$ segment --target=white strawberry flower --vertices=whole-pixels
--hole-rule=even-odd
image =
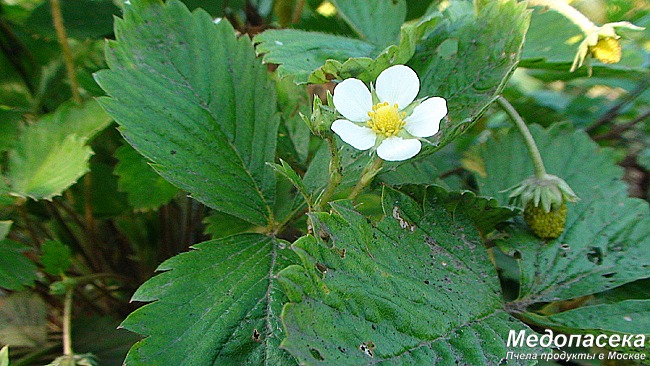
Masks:
[[[420,82],[416,73],[406,65],[395,65],[383,71],[378,77],[372,93],[361,80],[353,78],[346,79],[336,86],[333,97],[333,102],[336,109],[346,119],[337,119],[330,128],[345,142],[360,150],[366,150],[375,147],[378,156],[385,161],[400,161],[408,159],[419,153],[422,145],[420,139],[434,136],[439,130],[440,122],[447,113],[446,99],[439,97],[434,97],[414,102],[420,87]]]

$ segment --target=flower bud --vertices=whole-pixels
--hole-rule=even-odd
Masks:
[[[301,114],[302,119],[308,126],[311,132],[316,135],[321,136],[323,132],[329,132],[332,124],[337,118],[337,114],[335,110],[327,105],[323,105],[322,101],[318,96],[314,95],[314,100],[312,106],[312,112],[309,118]],[[327,94],[328,104],[333,105],[331,93],[328,90]]]

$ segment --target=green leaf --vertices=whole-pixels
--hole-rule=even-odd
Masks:
[[[177,194],[178,189],[169,183],[154,171],[145,158],[127,144],[116,150],[115,156],[118,160],[114,173],[119,177],[118,184],[118,190],[127,193],[127,197],[130,205],[137,210],[155,210],[162,205],[167,204]]]
[[[41,262],[43,265],[45,272],[54,275],[62,275],[68,270],[71,264],[72,254],[69,247],[57,241],[49,240],[44,242],[41,249],[42,252],[41,257]]]
[[[431,27],[437,24],[438,20],[437,14],[426,18],[420,22],[412,24],[407,24],[402,27],[401,36],[398,44],[388,46],[376,55],[372,54],[367,57],[352,58],[342,61],[335,59],[327,59],[322,67],[317,69],[309,76],[309,83],[324,83],[334,79],[342,80],[348,78],[354,77],[367,82],[374,82],[381,72],[390,66],[398,64],[405,64],[414,54],[417,40]]]
[[[406,16],[406,2],[403,0],[368,0],[364,1],[352,0],[332,0],[338,11],[338,15],[342,17],[359,36],[363,40],[367,41],[378,46],[379,48],[383,48],[398,42],[400,35],[400,29]]]
[[[418,23],[408,24],[402,27],[399,43],[382,48],[360,40],[345,37],[313,32],[308,32],[297,30],[272,30],[266,31],[256,36],[257,52],[262,55],[265,63],[275,63],[280,64],[277,71],[280,77],[291,75],[296,83],[326,83],[333,79],[339,80],[354,77],[367,82],[374,81],[382,71],[392,65],[406,63],[414,54],[417,40],[428,30],[437,24],[439,15],[435,14],[425,18]]]
[[[463,2],[452,2],[452,7],[445,12],[445,19],[419,47],[410,64],[420,77],[421,83],[420,96],[441,96],[447,99],[449,114],[441,125],[441,131],[432,139],[436,146],[425,147],[425,153],[439,149],[454,139],[470,127],[493,101],[503,88],[517,64],[529,22],[529,13],[526,9],[526,4],[510,0],[505,1],[490,1],[475,14],[471,13],[456,14],[453,10]]]
[[[16,292],[0,297],[0,344],[8,344],[14,347],[28,347],[33,348],[46,346],[48,332],[47,311],[47,304],[40,298],[38,294],[29,292]]]
[[[368,58],[377,53],[376,47],[369,43],[359,40],[346,37],[314,32],[308,32],[300,30],[287,29],[285,30],[268,30],[255,36],[254,40],[257,45],[256,50],[258,54],[262,54],[265,63],[275,63],[280,64],[277,71],[281,77],[289,75],[295,76],[295,83],[307,83],[310,79],[312,72],[322,66],[328,60],[336,60],[343,62],[351,58]]]
[[[35,200],[45,199],[50,200],[55,196],[59,195],[88,171],[88,161],[92,153],[90,147],[86,146],[86,140],[74,135],[70,135],[61,141],[53,140],[49,129],[36,125],[25,130],[21,136],[21,142],[17,148],[10,153],[8,178],[11,183],[12,195],[31,198]]]
[[[291,166],[284,161],[285,160],[280,159],[280,164],[272,164],[273,169],[284,177],[291,182],[291,183],[296,189],[303,197],[306,203],[307,203],[311,206],[312,202],[312,198],[305,185],[301,177],[295,172]]]
[[[587,301],[584,305],[589,305],[606,304],[620,302],[626,300],[637,300],[650,299],[650,278],[646,279],[638,280],[607,291],[596,294]]]
[[[90,141],[99,133],[109,126],[112,120],[108,115],[95,100],[90,100],[79,106],[72,101],[61,104],[53,114],[47,115],[41,118],[38,123],[51,125],[51,132],[63,137],[73,133],[83,139]]]
[[[466,190],[456,191],[449,191],[443,187],[435,185],[425,187],[421,186],[407,186],[402,189],[420,202],[426,202],[427,204],[440,205],[453,215],[458,211],[467,216],[481,233],[486,234],[492,231],[496,225],[518,215],[520,211],[513,207],[500,206],[497,200],[491,197],[478,196],[474,192]]]
[[[308,125],[303,121],[302,116],[307,116],[311,113],[310,104],[310,99],[305,86],[297,85],[288,78],[276,78],[276,86],[278,97],[278,106],[281,113],[282,122],[280,126],[277,150],[277,154],[288,161],[303,164],[307,161],[309,154],[311,135]]]
[[[317,237],[307,235],[293,244],[302,261],[302,266],[291,266],[280,273],[280,280],[291,302],[285,306],[282,315],[287,337],[281,344],[303,364],[326,365],[394,364],[447,364],[496,365],[503,361],[508,351],[505,339],[510,330],[527,329],[525,325],[504,312],[499,282],[495,271],[476,231],[461,211],[452,215],[440,206],[426,204],[422,206],[398,192],[386,189],[384,195],[385,218],[374,226],[345,203],[332,203],[334,214],[315,213],[311,217]],[[518,349],[518,352],[539,351]]]
[[[577,203],[569,204],[565,232],[558,238],[547,243],[533,235],[520,219],[508,231],[509,237],[498,244],[508,254],[518,258],[521,273],[519,298],[516,303],[523,307],[533,303],[569,299],[604,291],[638,279],[649,277],[650,253],[647,249],[650,244],[650,215],[647,202],[627,197],[627,187],[621,179],[622,169],[617,166],[612,152],[601,148],[589,138],[586,133],[558,125],[546,130],[534,124],[530,128],[544,161],[547,171],[564,179],[581,199]],[[506,204],[508,192],[504,191],[532,175],[533,170],[527,153],[512,154],[517,151],[522,152],[526,150],[523,140],[514,129],[505,135],[492,138],[482,147],[480,153],[485,163],[487,177],[476,176],[482,194],[496,197],[502,204]]]
[[[611,332],[629,334],[650,334],[650,300],[629,300],[611,304],[603,304],[581,307],[575,309],[546,316],[530,313],[526,313],[522,314],[523,317],[539,325],[556,329],[563,332],[573,333],[577,331],[582,332],[594,333]]]
[[[204,232],[209,235],[214,239],[218,239],[232,235],[250,231],[256,227],[245,221],[233,216],[220,212],[213,212],[203,220],[203,221],[206,226]]]
[[[71,103],[66,103],[60,106],[55,113],[44,116],[34,124],[26,126],[22,131],[15,149],[9,151],[8,177],[11,188],[11,194],[20,197],[28,197],[36,200],[43,199],[49,200],[53,197],[59,195],[88,171],[88,161],[93,152],[85,143],[109,125],[111,120],[95,101],[90,101],[81,106],[76,106]]]
[[[410,184],[420,184],[424,185],[441,182],[438,178],[442,172],[439,171],[436,166],[427,163],[422,160],[414,160],[400,165],[395,169],[386,169],[379,174],[379,178],[383,182],[394,187],[398,187]]]
[[[173,257],[162,264],[158,269],[165,272],[149,280],[135,292],[132,301],[154,301],[135,311],[123,322],[122,327],[147,336],[143,340],[135,344],[129,352],[125,363],[129,365],[226,365],[263,364],[283,366],[296,365],[290,356],[278,348],[280,337],[279,313],[286,296],[277,286],[275,276],[279,270],[294,262],[293,255],[286,243],[260,234],[241,234],[197,244],[195,250]]]
[[[23,255],[23,252],[28,250],[29,248],[17,242],[8,239],[0,240],[0,287],[11,290],[19,290],[26,286],[32,286],[37,277],[36,274],[37,269],[36,265]]]
[[[245,37],[237,38],[231,25],[225,20],[214,24],[211,17],[200,9],[191,14],[182,3],[173,0],[163,4],[156,1],[134,1],[125,8],[124,18],[115,21],[117,40],[108,42],[106,52],[109,69],[96,74],[97,81],[111,98],[101,98],[100,103],[120,125],[122,134],[131,145],[153,163],[153,167],[166,179],[208,206],[261,226],[273,221],[271,209],[274,200],[275,174],[265,163],[274,160],[279,119],[276,114],[275,89],[267,76],[266,68],[257,61],[250,40]]]
[[[0,366],[10,366],[9,351],[9,347],[10,346],[6,345],[0,349]]]
[[[417,159],[412,159],[392,165],[384,165],[383,169],[378,176],[381,181],[392,186],[402,186],[410,184],[422,185],[439,184],[444,184],[439,177],[446,172],[457,168],[461,164],[458,160],[458,155],[454,149],[446,149],[448,150],[438,152],[434,155],[427,156]]]

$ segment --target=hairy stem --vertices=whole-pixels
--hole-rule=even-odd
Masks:
[[[74,288],[73,286],[68,286],[66,290],[64,302],[63,325],[63,354],[66,356],[71,356],[73,355],[71,335],[71,327],[72,305],[72,300],[73,296]]]
[[[340,184],[342,180],[342,169],[339,151],[335,139],[333,135],[329,134],[325,136],[331,156],[331,159],[329,167],[329,181],[327,186],[317,201],[314,207],[315,211],[322,211],[323,206],[329,201],[335,192],[336,189]]]
[[[533,137],[524,121],[512,105],[503,97],[499,96],[496,101],[514,123],[522,135],[529,152],[529,154],[533,162],[535,176],[538,178],[543,178],[546,174],[546,172],[541,155],[537,147]]]
[[[73,59],[65,28],[59,0],[51,0],[51,9],[54,27],[56,31],[57,37],[62,49],[73,99],[77,103],[81,103],[81,97],[79,93],[79,84],[77,78]]]
[[[349,199],[353,200],[369,185],[380,170],[383,164],[383,159],[376,157],[372,164],[369,164],[363,171],[360,179],[357,183],[348,197]]]

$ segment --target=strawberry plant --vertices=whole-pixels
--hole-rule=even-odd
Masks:
[[[154,0],[6,1],[0,4],[0,278],[0,365],[417,365],[650,364],[650,212],[649,205],[650,157],[648,49],[650,6],[646,1],[567,2],[558,0],[426,0],[250,0],[244,1]]]

